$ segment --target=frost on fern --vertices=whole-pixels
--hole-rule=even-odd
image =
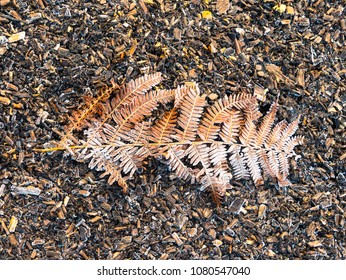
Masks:
[[[212,106],[208,105],[197,84],[184,85],[172,90],[156,89],[162,78],[160,72],[138,78],[120,87],[114,84],[110,87],[103,89],[97,98],[86,98],[86,104],[72,115],[59,144],[56,149],[64,149],[79,161],[88,162],[90,168],[103,172],[101,177],[108,176],[108,184],[117,182],[126,192],[127,186],[126,181],[134,176],[147,157],[165,158],[171,170],[184,180],[200,184],[202,188],[210,190],[216,202],[231,186],[232,180],[251,179],[257,184],[261,184],[265,178],[270,178],[282,186],[289,185],[289,158],[295,155],[294,147],[302,142],[302,137],[293,136],[298,126],[298,119],[288,124],[285,120],[275,124],[275,117],[278,106],[277,102],[272,105],[268,113],[263,117],[259,111],[256,98],[250,94],[244,93],[225,97],[216,101]],[[158,118],[152,113],[160,106],[160,114],[163,107],[166,111]],[[84,138],[79,138],[76,132],[84,129]]]

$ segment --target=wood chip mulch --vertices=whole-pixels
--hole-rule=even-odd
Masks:
[[[96,1],[0,0],[0,259],[346,259],[345,221],[346,203],[346,153],[345,34],[346,26],[344,1],[299,0],[283,1],[236,0],[232,1],[100,0]],[[124,195],[119,187],[107,185],[98,172],[90,171],[85,163],[79,163],[59,152],[44,154],[33,152],[33,148],[43,147],[59,137],[55,131],[62,131],[68,115],[83,102],[82,95],[96,95],[99,88],[113,79],[120,84],[156,70],[164,74],[164,88],[173,88],[187,81],[196,81],[210,102],[221,96],[244,90],[255,94],[261,101],[261,111],[266,112],[280,92],[279,119],[292,120],[300,115],[301,122],[298,134],[305,137],[305,144],[296,150],[299,156],[291,162],[290,188],[281,189],[271,182],[257,188],[249,181],[235,182],[219,208],[215,207],[207,192],[201,192],[198,186],[179,180],[160,162],[148,161],[145,170],[129,183],[132,188]]]

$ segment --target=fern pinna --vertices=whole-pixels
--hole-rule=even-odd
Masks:
[[[294,155],[294,147],[302,142],[302,137],[292,137],[298,126],[298,119],[288,124],[285,120],[274,125],[278,103],[274,103],[267,114],[261,118],[256,98],[246,93],[228,96],[218,100],[211,107],[207,104],[205,96],[201,95],[198,85],[191,83],[172,90],[160,89],[152,90],[162,80],[161,73],[155,73],[138,78],[120,87],[115,84],[102,90],[98,98],[86,98],[86,104],[73,114],[58,146],[47,150],[65,149],[79,161],[88,161],[90,168],[103,172],[102,177],[107,175],[109,184],[116,182],[126,191],[128,187],[126,181],[134,176],[147,157],[165,158],[171,170],[183,179],[198,183],[205,189],[209,189],[217,203],[230,187],[233,179],[251,179],[257,184],[261,184],[264,177],[269,177],[282,186],[288,185],[289,165],[288,159]],[[167,111],[159,118],[153,116],[153,111],[158,108],[159,104],[163,104]],[[81,140],[78,135],[77,130],[84,130],[85,137]]]

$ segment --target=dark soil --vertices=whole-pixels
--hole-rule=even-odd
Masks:
[[[13,0],[0,0],[0,259],[346,259],[345,221],[346,203],[346,154],[345,33],[346,27],[344,1],[310,1],[306,0],[280,1],[288,7],[275,7],[277,1],[233,0],[227,12],[220,14],[215,4],[220,1],[110,0],[87,1]],[[117,185],[109,186],[98,172],[89,170],[86,163],[79,163],[59,152],[50,154],[33,152],[33,148],[43,147],[60,136],[55,131],[62,131],[70,113],[83,102],[82,95],[96,95],[98,89],[113,78],[120,84],[156,70],[164,74],[164,86],[171,89],[187,81],[196,81],[209,99],[246,90],[261,98],[261,109],[264,113],[280,94],[278,119],[291,121],[300,115],[301,122],[297,134],[305,137],[305,144],[296,150],[298,157],[291,162],[290,187],[283,189],[270,182],[256,188],[251,181],[232,182],[234,188],[230,190],[219,208],[214,205],[208,193],[177,178],[160,161],[148,161],[145,170],[129,183],[131,188],[125,195]],[[11,36],[25,31],[25,38]]]

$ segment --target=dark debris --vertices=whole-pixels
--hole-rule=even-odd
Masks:
[[[277,1],[235,0],[226,13],[219,15],[212,1],[143,1],[141,6],[130,0],[58,1],[32,1],[12,0],[0,9],[0,259],[346,259],[345,221],[346,201],[346,188],[345,45],[346,22],[343,1],[280,1],[288,6],[282,13],[274,7]],[[270,183],[256,189],[251,182],[236,182],[219,208],[215,207],[207,193],[176,178],[158,162],[148,163],[148,169],[130,182],[131,188],[126,195],[117,186],[108,186],[105,179],[100,180],[98,172],[90,172],[85,164],[76,162],[59,152],[52,154],[33,153],[33,149],[60,138],[54,131],[62,131],[67,121],[66,114],[77,107],[85,94],[96,94],[98,88],[114,79],[119,84],[155,70],[164,73],[163,87],[172,88],[186,81],[197,81],[210,100],[242,90],[256,94],[265,109],[280,94],[279,119],[292,120],[300,115],[301,122],[298,134],[306,137],[305,145],[297,149],[298,158],[292,161],[291,188],[279,189]],[[211,11],[212,18],[202,18],[202,11]]]

